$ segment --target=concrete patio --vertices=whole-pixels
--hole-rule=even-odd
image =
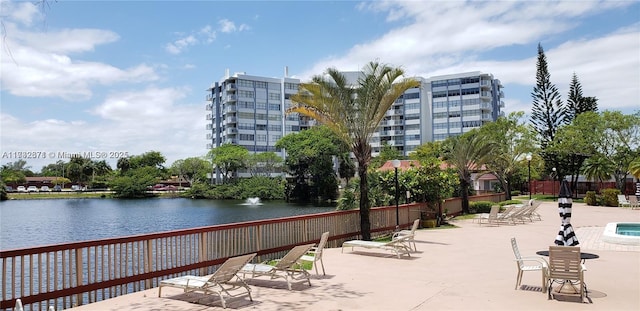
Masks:
[[[543,220],[519,225],[481,226],[469,220],[453,222],[461,228],[430,230],[418,230],[416,238],[418,250],[409,257],[397,258],[391,252],[360,249],[355,250],[335,248],[325,250],[324,260],[327,276],[313,276],[311,288],[305,283],[294,284],[293,291],[288,291],[283,280],[254,279],[247,281],[252,289],[253,303],[245,296],[227,300],[227,310],[636,310],[640,310],[640,247],[610,244],[601,241],[602,232],[608,222],[640,222],[640,211],[613,207],[595,207],[574,203],[572,222],[583,251],[598,254],[600,258],[587,261],[586,281],[592,303],[580,303],[572,296],[560,296],[548,301],[546,293],[541,292],[541,273],[525,271],[521,288],[514,289],[517,271],[510,243],[510,237],[516,237],[523,256],[534,256],[536,251],[545,250],[553,243],[560,226],[557,203],[545,202],[538,208]],[[185,294],[179,289],[163,288],[162,298],[157,298],[159,289],[155,288],[67,310],[133,310],[137,311],[156,310],[223,310],[217,295]]]

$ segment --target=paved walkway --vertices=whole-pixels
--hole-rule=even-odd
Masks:
[[[292,291],[288,291],[283,280],[250,279],[254,302],[249,301],[246,296],[228,300],[228,310],[471,310],[640,310],[640,250],[634,246],[614,245],[602,242],[600,236],[608,222],[640,222],[640,210],[587,206],[583,204],[574,204],[572,221],[582,248],[599,255],[600,259],[588,260],[586,278],[592,303],[578,303],[571,297],[562,296],[549,301],[546,294],[541,293],[541,273],[525,271],[522,286],[514,290],[517,271],[510,243],[510,237],[516,237],[523,256],[534,255],[536,250],[546,250],[554,241],[561,224],[556,203],[548,202],[541,205],[540,210],[543,220],[519,225],[481,226],[469,220],[455,222],[459,229],[418,230],[418,252],[399,260],[389,252],[370,250],[328,249],[324,255],[327,276],[314,276],[311,287],[305,284],[296,284]],[[196,310],[200,311],[223,310],[217,298],[200,294],[183,294],[179,289],[165,288],[160,299],[156,288],[70,309],[75,311],[92,310],[133,310],[137,311],[158,310]]]

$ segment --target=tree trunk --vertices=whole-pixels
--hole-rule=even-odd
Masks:
[[[469,188],[469,184],[468,180],[462,178],[461,183],[461,188],[462,206],[463,214],[469,214],[469,196],[468,192]]]
[[[362,239],[366,241],[371,241],[370,224],[370,211],[368,193],[367,168],[366,162],[358,160],[358,174],[360,178],[360,200],[359,204],[360,216],[360,223]]]

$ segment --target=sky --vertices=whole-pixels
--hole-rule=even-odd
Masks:
[[[254,75],[281,78],[287,66],[290,76],[306,81],[331,67],[347,71],[358,70],[372,60],[403,68],[408,77],[423,77],[477,71],[493,74],[504,86],[505,113],[520,111],[531,113],[538,43],[544,48],[551,78],[565,102],[573,72],[577,75],[585,96],[597,96],[600,111],[613,110],[629,114],[640,111],[640,1],[259,1],[0,1],[0,16],[2,23],[0,85],[0,165],[24,159],[34,172],[71,154],[84,154],[95,160],[106,160],[114,167],[119,157],[159,150],[166,158],[168,168],[175,160],[203,156],[207,153],[205,97],[211,84],[222,79],[226,70]]]

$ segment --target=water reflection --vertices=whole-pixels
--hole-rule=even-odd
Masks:
[[[123,236],[246,221],[317,213],[335,210],[332,206],[319,207],[306,205],[294,205],[279,201],[265,201],[260,205],[244,205],[245,201],[239,200],[195,200],[178,198],[170,199],[153,198],[140,200],[92,199],[11,200],[0,203],[0,249],[5,250],[10,249]]]

